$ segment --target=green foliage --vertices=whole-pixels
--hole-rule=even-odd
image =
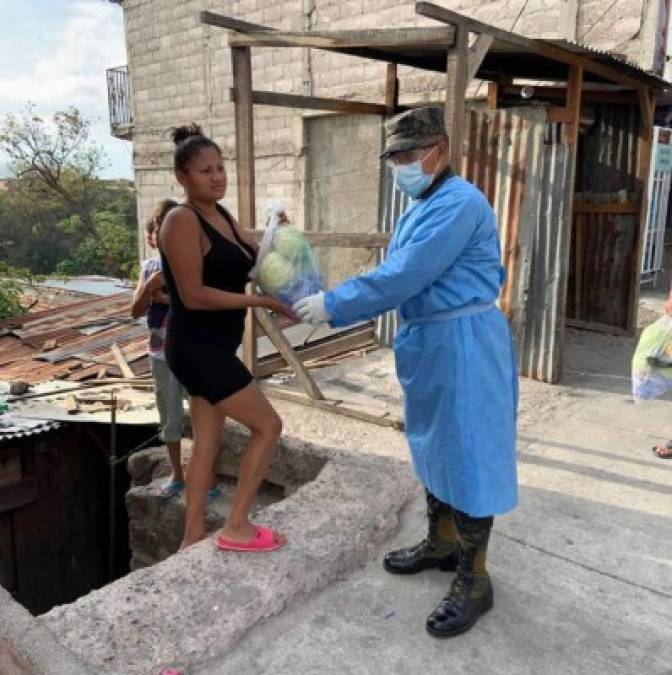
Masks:
[[[0,319],[12,317],[24,313],[26,309],[22,303],[21,300],[26,285],[30,285],[39,280],[26,269],[17,269],[10,266],[3,262],[0,262]]]
[[[56,266],[56,272],[61,275],[97,274],[122,278],[131,278],[135,275],[137,264],[137,237],[135,231],[130,231],[118,214],[112,211],[96,211],[93,217],[95,228],[95,234],[87,234],[80,242],[70,257],[63,260]]]
[[[48,122],[36,115],[33,106],[29,105],[21,115],[7,115],[0,123],[0,154],[8,158],[12,174],[5,190],[0,192],[0,260],[12,266],[25,268],[36,274],[96,274],[128,278],[133,276],[137,260],[136,194],[126,186],[97,178],[106,161],[101,148],[89,141],[90,123],[74,108],[55,113]]]

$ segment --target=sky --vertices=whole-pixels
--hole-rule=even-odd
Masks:
[[[108,161],[102,176],[108,178],[132,178],[132,143],[112,138],[109,129],[105,72],[107,68],[124,65],[126,61],[122,10],[119,5],[103,0],[0,0],[0,15],[6,20],[0,32],[0,117],[21,111],[29,101],[35,103],[38,115],[46,117],[69,106],[76,106],[93,124],[92,139],[103,145]],[[7,174],[4,159],[0,157],[0,176]]]

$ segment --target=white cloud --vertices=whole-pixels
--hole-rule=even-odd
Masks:
[[[119,6],[102,0],[69,0],[51,5],[48,17],[43,14],[35,15],[34,30],[30,30],[30,20],[39,7],[26,7],[20,29],[15,31],[0,49],[2,60],[9,63],[0,72],[0,114],[22,111],[28,101],[35,103],[37,113],[47,119],[56,111],[71,106],[77,107],[93,123],[91,139],[103,144],[110,163],[103,176],[131,176],[131,144],[111,137],[108,123],[106,69],[126,63],[122,10]],[[0,176],[4,174],[3,158],[0,156]],[[4,0],[0,0],[0,8],[4,8]],[[21,50],[20,59],[14,52]]]
[[[27,72],[20,72],[9,78],[0,78],[0,97],[7,107],[14,107],[29,100],[35,102],[40,109],[48,108],[54,110],[72,105],[82,108],[94,108],[103,111],[106,104],[105,69],[122,64],[126,61],[120,7],[98,0],[77,0],[69,5],[69,15],[62,29],[49,38],[51,44],[42,57],[33,62],[31,69]]]

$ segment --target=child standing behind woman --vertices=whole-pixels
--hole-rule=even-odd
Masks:
[[[167,447],[172,470],[171,479],[162,485],[162,495],[167,498],[175,497],[184,489],[185,483],[181,460],[181,441],[183,433],[184,414],[183,405],[184,391],[182,386],[173,375],[166,362],[164,350],[167,317],[169,309],[169,298],[164,286],[165,283],[161,269],[161,261],[159,257],[153,257],[143,260],[131,307],[133,319],[146,314],[149,332],[148,351],[151,370],[153,378],[157,406],[160,418],[160,437]],[[151,249],[156,250],[160,226],[168,212],[179,204],[167,198],[158,204],[151,219],[147,222],[146,229],[147,243]]]

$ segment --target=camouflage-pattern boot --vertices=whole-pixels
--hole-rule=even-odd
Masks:
[[[468,631],[476,622],[481,615],[493,607],[493,587],[485,567],[488,542],[493,523],[493,517],[473,518],[454,509],[454,516],[458,534],[460,553],[460,560],[456,576],[448,593],[428,618],[426,625],[427,631],[434,637],[451,637]]]
[[[383,563],[386,570],[391,573],[398,574],[414,574],[430,568],[436,568],[447,571],[456,571],[459,560],[459,552],[452,506],[442,502],[426,490],[428,526],[428,536],[417,545],[389,552],[385,555]]]

